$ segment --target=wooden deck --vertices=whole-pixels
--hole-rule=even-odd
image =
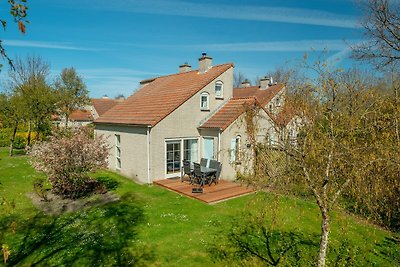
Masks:
[[[217,185],[213,184],[211,186],[205,185],[203,188],[203,193],[192,193],[192,188],[196,187],[185,181],[183,182],[179,179],[165,179],[161,180],[157,180],[152,182],[159,186],[164,187],[168,189],[189,197],[202,201],[206,203],[211,204],[255,192],[253,189],[241,185],[230,181],[220,180]]]

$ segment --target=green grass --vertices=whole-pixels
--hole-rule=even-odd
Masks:
[[[146,185],[139,185],[113,172],[101,171],[96,173],[95,177],[107,182],[115,193],[121,196],[121,201],[58,216],[49,216],[42,213],[33,206],[26,193],[31,192],[33,178],[43,176],[34,171],[28,162],[28,157],[19,155],[11,158],[7,156],[7,150],[0,148],[0,196],[15,204],[14,208],[9,208],[5,205],[1,206],[0,215],[0,242],[8,244],[11,250],[9,265],[28,266],[35,264],[39,266],[118,266],[138,264],[148,266],[224,266],[224,263],[215,263],[209,250],[215,242],[231,229],[232,221],[240,222],[243,211],[256,211],[260,205],[263,194],[250,195],[213,205],[209,205],[190,199],[156,186]],[[399,236],[367,223],[360,219],[338,211],[333,216],[331,239],[332,247],[339,246],[344,239],[349,240],[351,246],[363,247],[364,256],[372,266],[391,266],[400,265],[399,245],[394,241]],[[309,201],[290,197],[280,197],[278,211],[278,230],[288,232],[301,232],[303,236],[313,239],[316,243],[311,254],[316,254],[318,250],[318,237],[320,229],[319,213],[316,205]],[[130,262],[133,254],[136,261]],[[9,226],[15,221],[14,228]],[[267,195],[267,201],[273,198]]]

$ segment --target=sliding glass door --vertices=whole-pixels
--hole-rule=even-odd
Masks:
[[[179,173],[180,173],[181,161],[181,142],[179,141],[166,141],[166,174],[169,175],[173,175]]]
[[[181,168],[183,160],[187,160],[193,162],[198,162],[198,139],[179,139],[175,140],[165,140],[165,149],[166,153],[165,157],[166,161],[166,178],[170,178],[180,176]]]

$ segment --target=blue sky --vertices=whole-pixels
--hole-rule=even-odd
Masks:
[[[91,97],[100,97],[105,94],[112,98],[121,93],[128,97],[138,86],[138,82],[143,79],[177,72],[179,64],[187,62],[197,69],[197,60],[203,51],[213,57],[213,64],[233,62],[236,70],[241,72],[252,81],[279,66],[293,64],[312,49],[317,51],[328,50],[333,63],[343,68],[355,63],[345,57],[349,54],[349,44],[361,43],[363,37],[359,22],[361,14],[353,0],[284,0],[280,1],[254,0],[241,1],[237,0],[175,0],[171,1],[151,0],[28,0],[28,19],[27,34],[21,35],[16,29],[16,25],[9,22],[8,29],[0,35],[10,57],[33,55],[38,55],[51,64],[51,79],[64,68],[74,66],[89,88]],[[4,67],[0,74],[1,82],[7,78],[7,72]],[[0,6],[3,11],[6,0]]]

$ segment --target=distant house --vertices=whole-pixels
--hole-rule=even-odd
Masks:
[[[75,110],[71,113],[69,117],[68,126],[72,127],[81,126],[85,126],[94,122],[94,118],[92,114],[89,110],[83,109],[81,110]],[[61,123],[64,124],[65,124],[65,120]]]
[[[118,103],[124,101],[124,98],[113,99],[109,98],[106,96],[102,97],[104,98],[92,98],[90,99],[91,103],[91,105],[87,106],[87,109],[91,111],[93,118],[96,119],[107,111],[113,107]]]
[[[109,168],[120,172],[127,176],[144,183],[151,183],[155,180],[180,176],[183,159],[198,163],[201,158],[216,159],[222,163],[222,169],[221,178],[231,180],[235,179],[237,170],[244,167],[240,163],[240,151],[245,151],[251,149],[244,121],[246,106],[257,106],[259,115],[257,120],[258,134],[257,138],[260,142],[268,138],[277,138],[280,132],[277,128],[276,117],[282,109],[285,99],[285,86],[281,84],[274,84],[271,79],[262,79],[259,86],[242,85],[243,88],[233,89],[233,73],[234,65],[230,63],[212,66],[212,57],[203,54],[199,59],[199,67],[195,71],[186,63],[179,67],[179,73],[148,79],[141,82],[141,88],[135,93],[124,101],[114,106],[95,120],[95,135],[105,135],[111,148],[109,159]]]
[[[114,106],[125,99],[113,99],[106,97],[100,98],[90,98],[90,104],[85,106],[80,109],[72,111],[69,117],[68,124],[69,127],[85,126],[92,123],[96,119]],[[61,116],[55,115],[52,118],[54,123],[58,124],[61,126],[65,126],[66,119]]]

